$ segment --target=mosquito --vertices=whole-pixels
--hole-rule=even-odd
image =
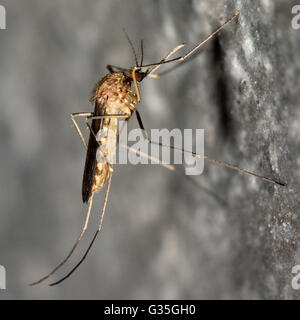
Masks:
[[[104,215],[108,200],[111,185],[113,170],[112,164],[118,139],[117,128],[119,119],[125,119],[125,123],[135,114],[140,128],[144,132],[144,126],[140,115],[135,105],[140,103],[141,99],[138,84],[147,77],[159,78],[159,74],[155,73],[160,66],[173,62],[181,62],[191,56],[228,24],[238,17],[240,13],[239,10],[207,37],[182,56],[174,58],[170,58],[180,49],[186,45],[183,43],[178,45],[157,63],[143,64],[143,41],[141,41],[141,60],[139,64],[133,44],[126,33],[125,34],[133,51],[135,58],[135,66],[129,69],[111,65],[106,65],[109,73],[105,76],[97,83],[90,101],[95,105],[94,112],[71,113],[71,118],[76,130],[80,137],[86,150],[87,150],[82,185],[82,198],[83,202],[88,204],[88,207],[84,224],[82,229],[72,248],[64,260],[55,267],[50,273],[39,280],[30,284],[32,286],[40,283],[47,279],[51,276],[67,262],[75,250],[87,229],[92,207],[94,195],[97,191],[101,190],[107,184],[103,207],[100,217],[97,230],[83,256],[77,264],[64,277],[57,281],[50,284],[52,286],[59,284],[69,277],[81,264],[85,259],[94,243],[102,227]],[[201,155],[172,146],[168,146],[158,142],[151,141],[146,137],[147,142],[156,144],[186,153],[213,163],[224,166],[237,171],[251,175],[277,185],[285,186],[286,184],[276,180],[267,177],[209,157],[205,155]],[[78,117],[83,117],[90,132],[88,144],[86,142],[76,120]],[[170,170],[174,170],[174,167],[130,147],[125,145],[126,148],[138,153],[142,156],[150,158]]]

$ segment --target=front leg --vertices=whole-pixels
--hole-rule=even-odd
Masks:
[[[77,117],[85,117],[86,123],[87,123],[89,119],[93,120],[94,119],[113,118],[128,118],[128,115],[113,114],[109,115],[98,116],[94,116],[94,113],[88,112],[80,112],[78,113],[74,113],[70,114],[71,119],[74,125],[76,130],[80,137],[83,143],[86,150],[87,150],[87,144],[81,131],[75,119]]]
[[[71,119],[76,129],[76,130],[80,137],[83,143],[86,150],[87,150],[87,144],[81,131],[75,119],[77,117],[85,117],[86,119],[86,121],[89,117],[93,116],[93,113],[82,112],[80,113],[74,113],[70,114]]]
[[[140,114],[136,108],[133,104],[129,104],[131,105],[129,106],[130,110],[135,113],[139,126],[142,131],[144,139],[147,141],[149,141],[148,136],[143,124]]]

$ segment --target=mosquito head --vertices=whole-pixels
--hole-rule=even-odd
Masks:
[[[144,78],[148,76],[149,72],[149,69],[145,70],[147,71],[142,71],[142,68],[140,67],[132,67],[134,68],[130,69],[127,75],[131,80],[132,81],[136,80],[137,82],[141,82]]]
[[[131,47],[132,51],[134,55],[135,61],[135,67],[131,68],[133,69],[128,70],[127,75],[131,80],[131,81],[135,81],[140,82],[149,74],[150,70],[148,69],[144,72],[142,71],[144,54],[143,40],[141,40],[141,60],[139,64],[138,62],[137,55],[133,44],[131,40],[125,30],[124,28],[123,31]]]
[[[149,73],[149,69],[147,69],[144,73],[140,67],[139,68],[135,68],[135,76],[137,81],[140,82],[146,77],[147,77],[148,73]]]

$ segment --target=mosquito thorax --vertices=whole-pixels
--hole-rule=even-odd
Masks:
[[[115,103],[113,102],[122,103],[126,103],[126,101],[130,103],[134,103],[134,95],[131,88],[132,78],[127,74],[123,72],[116,72],[109,74],[102,78],[96,85],[92,93],[91,102],[98,101],[101,103],[106,99],[108,104]]]

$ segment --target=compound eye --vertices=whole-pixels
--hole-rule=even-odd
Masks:
[[[142,80],[142,76],[140,72],[141,71],[136,71],[135,73],[136,79],[137,81],[141,81]]]

